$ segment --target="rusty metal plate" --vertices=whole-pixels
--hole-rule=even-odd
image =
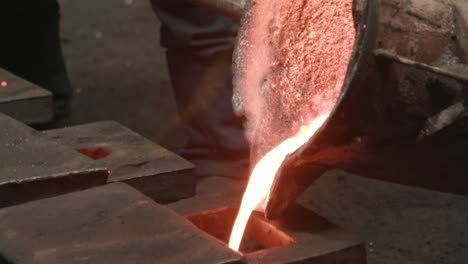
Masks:
[[[93,158],[95,166],[110,168],[109,182],[123,181],[131,185],[159,202],[173,201],[192,196],[195,192],[195,179],[193,171],[194,165],[177,155],[154,143],[116,122],[110,121],[94,123],[43,132],[51,139],[76,150]]]
[[[52,94],[48,91],[36,85],[18,77],[7,71],[0,68],[0,112],[8,115],[27,124],[37,124],[49,122],[53,119],[53,113]]]
[[[168,263],[242,263],[243,257],[201,232],[183,218],[172,211],[157,204],[147,197],[122,182],[107,185],[70,194],[0,210],[0,262],[15,263],[69,263],[115,263],[124,264],[137,263],[141,264]]]
[[[56,143],[45,137],[39,132],[7,116],[0,114],[0,207],[65,193],[73,190],[77,190],[105,183],[107,178],[107,170],[93,165],[89,159],[66,147]]]
[[[245,251],[244,255],[249,263],[332,263],[355,264],[367,263],[364,243],[357,237],[344,231],[326,220],[300,206],[296,205],[290,207],[282,217],[273,221],[267,220],[259,214],[253,214],[248,224],[246,232],[256,243],[265,245],[252,250]],[[201,229],[220,240],[226,242],[232,227],[245,183],[221,178],[208,178],[199,182],[197,189],[197,195],[189,199],[183,200],[169,205],[170,208],[185,216]],[[251,241],[244,241],[243,244],[251,244]]]

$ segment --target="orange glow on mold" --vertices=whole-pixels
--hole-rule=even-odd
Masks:
[[[321,115],[315,119],[307,126],[302,127],[296,136],[287,139],[275,148],[266,154],[257,164],[252,172],[245,192],[241,204],[240,210],[236,219],[231,235],[229,243],[229,247],[234,250],[239,251],[240,244],[249,218],[253,210],[259,207],[264,209],[267,200],[275,177],[280,167],[288,155],[294,152],[310,140],[310,139],[324,123],[329,115]]]

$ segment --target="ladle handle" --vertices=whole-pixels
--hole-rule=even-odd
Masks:
[[[376,49],[373,53],[377,57],[393,61],[402,64],[414,67],[434,73],[446,76],[455,79],[465,82],[468,82],[468,65],[464,65],[464,67],[457,71],[450,69],[443,68],[423,63],[404,57],[398,55],[391,51],[383,49]]]

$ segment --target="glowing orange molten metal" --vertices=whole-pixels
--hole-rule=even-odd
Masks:
[[[329,115],[321,115],[314,120],[307,126],[302,127],[296,136],[289,138],[265,155],[258,163],[255,167],[251,175],[245,192],[242,201],[241,206],[232,231],[229,243],[229,247],[234,250],[238,251],[248,220],[253,210],[260,206],[264,209],[265,203],[268,199],[275,176],[281,165],[288,155],[297,150],[307,142],[323,124]]]

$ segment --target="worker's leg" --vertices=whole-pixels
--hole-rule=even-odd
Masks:
[[[68,114],[70,101],[72,96],[72,90],[65,66],[59,36],[59,6],[56,0],[43,0],[39,1],[31,0],[17,0],[13,1],[3,1],[0,4],[0,9],[3,13],[0,17],[0,32],[1,36],[0,47],[0,67],[7,69],[15,74],[49,90],[53,93],[55,108],[55,114],[58,117]]]
[[[214,157],[236,160],[245,159],[248,155],[248,147],[245,139],[241,122],[233,113],[232,102],[232,80],[231,69],[233,48],[238,26],[228,18],[213,13],[205,8],[194,6],[189,3],[181,1],[174,3],[158,3],[154,0],[153,5],[158,16],[162,20],[161,39],[162,45],[167,48],[167,60],[172,84],[180,115],[191,130],[190,142],[187,148],[188,152],[199,153],[205,153]]]
[[[225,156],[234,156],[245,155],[247,150],[246,144],[241,123],[233,113],[231,100],[232,96],[231,57],[232,52],[230,50],[221,52],[209,57],[199,57],[195,54],[176,49],[168,49],[167,54],[168,65],[172,83],[180,114],[183,119],[192,129],[192,137],[189,147],[223,152]]]

